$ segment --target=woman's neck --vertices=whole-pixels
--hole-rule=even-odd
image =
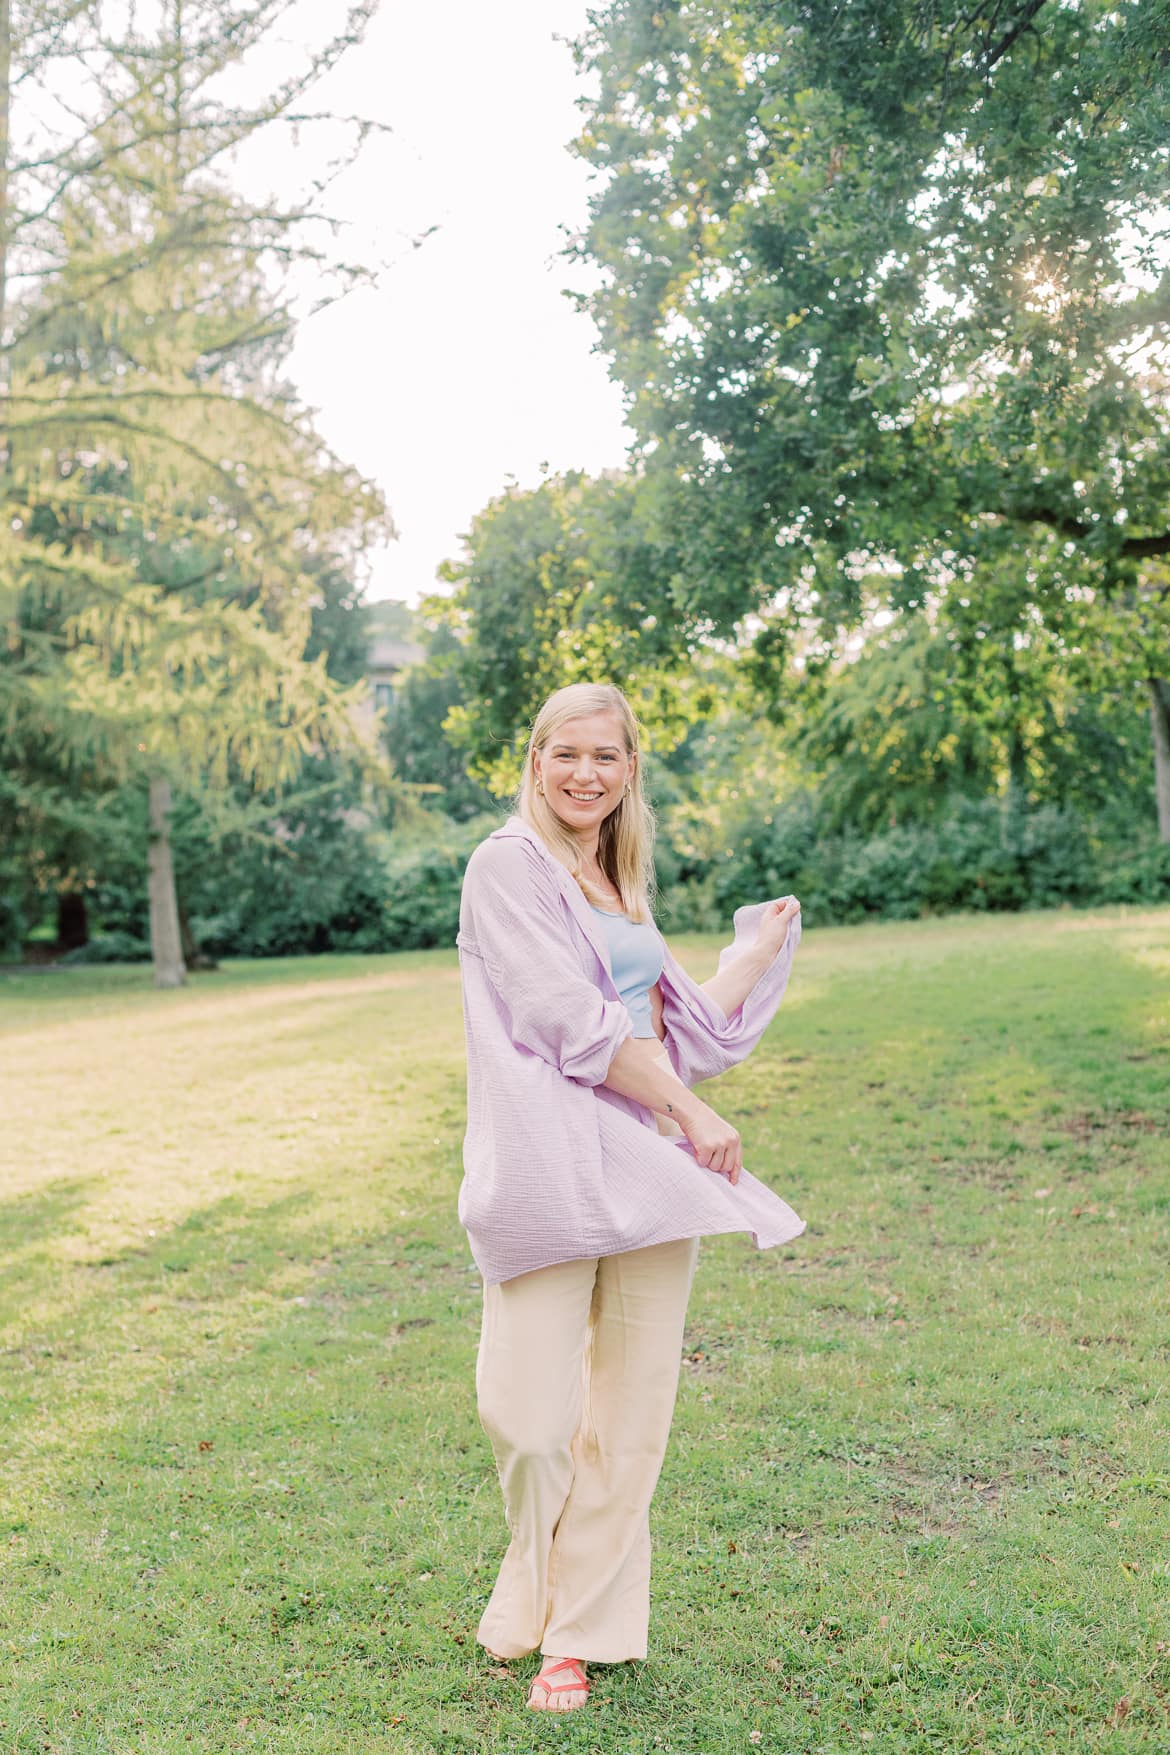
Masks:
[[[599,872],[601,869],[598,857],[599,841],[599,835],[596,831],[589,835],[576,835],[576,839],[583,866],[594,866]]]

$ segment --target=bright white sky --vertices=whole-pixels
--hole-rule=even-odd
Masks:
[[[391,261],[377,292],[361,290],[306,322],[291,359],[291,376],[318,416],[318,429],[337,454],[380,484],[401,536],[370,560],[370,596],[414,599],[433,588],[437,563],[456,554],[473,515],[514,478],[525,487],[539,482],[541,466],[594,470],[622,463],[630,435],[623,425],[622,398],[593,349],[596,331],[561,293],[568,284],[584,285],[583,272],[557,257],[564,227],[577,228],[584,217],[588,170],[565,149],[581,123],[574,101],[581,91],[566,42],[585,26],[586,0],[510,0],[500,7],[469,0],[428,7],[387,0],[365,43],[313,94],[313,106],[365,114],[393,127],[390,139],[370,139],[358,163],[331,191],[328,205],[352,223],[340,251],[353,261]],[[415,249],[410,240],[433,226],[440,228]]]

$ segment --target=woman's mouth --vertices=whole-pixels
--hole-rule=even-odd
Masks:
[[[598,801],[602,796],[601,791],[587,792],[578,791],[565,788],[567,795],[575,801],[586,804]]]

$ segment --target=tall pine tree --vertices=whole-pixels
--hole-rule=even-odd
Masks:
[[[296,107],[308,76],[290,81],[274,99],[248,112],[223,106],[217,95],[221,75],[261,41],[285,7],[221,8],[170,0],[151,34],[130,37],[112,59],[109,103],[53,203],[49,269],[14,308],[6,399],[3,487],[9,510],[0,550],[10,603],[8,645],[0,671],[0,732],[7,746],[8,812],[56,832],[93,830],[127,788],[149,792],[151,933],[157,983],[172,986],[184,979],[169,831],[172,788],[224,795],[232,778],[266,790],[290,783],[311,751],[359,747],[354,696],[327,676],[324,654],[305,658],[316,579],[323,565],[352,568],[356,554],[387,522],[377,493],[328,454],[279,371],[294,325],[276,265],[305,254],[307,208],[262,212],[234,193],[216,167],[236,143]],[[365,8],[310,66],[318,74],[353,36]]]

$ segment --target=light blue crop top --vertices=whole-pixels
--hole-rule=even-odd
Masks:
[[[649,996],[649,990],[658,980],[664,966],[661,944],[652,925],[629,921],[626,916],[589,905],[603,922],[610,953],[611,967],[614,983],[631,1016],[635,1037],[654,1037]]]

